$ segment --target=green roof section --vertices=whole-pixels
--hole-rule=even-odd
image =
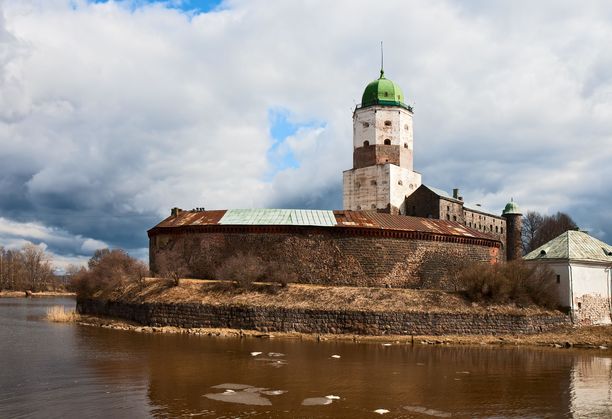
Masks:
[[[218,224],[227,225],[295,225],[318,226],[335,226],[337,223],[333,211],[329,210],[282,209],[229,209],[220,220]]]
[[[381,72],[380,77],[367,85],[362,96],[361,107],[374,106],[372,105],[393,106],[400,106],[412,111],[412,108],[408,106],[404,103],[404,95],[400,86],[396,83],[384,77],[384,72],[382,69]]]
[[[582,231],[569,230],[524,256],[524,260],[568,260],[604,262],[612,263],[612,247]]]
[[[522,215],[520,209],[520,208],[517,203],[513,201],[513,198],[511,198],[511,201],[507,203],[503,211],[502,210],[502,215]]]

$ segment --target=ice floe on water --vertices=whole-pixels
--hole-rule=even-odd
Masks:
[[[331,358],[337,359],[341,358],[341,356],[336,354],[332,354],[334,355],[331,355]]]
[[[302,405],[305,406],[311,406],[328,405],[330,404],[334,401],[325,397],[314,397],[312,398],[307,398],[302,401]]]
[[[261,395],[276,396],[287,392],[283,390],[270,390],[266,388],[250,386],[250,385],[230,383],[225,383],[211,387],[217,389],[224,389],[223,393],[210,393],[202,395],[208,399],[231,403],[262,406],[269,406],[273,403],[267,398]]]
[[[338,396],[332,395],[328,395],[324,397],[330,400],[338,400],[341,398]]]
[[[267,356],[268,355],[270,357],[283,357],[286,355],[282,353],[272,352],[268,352]]]
[[[431,409],[421,406],[403,406],[404,409],[414,413],[418,413],[435,417],[439,417],[444,418],[453,416],[451,414],[451,413],[441,411],[433,409]]]
[[[384,343],[381,345],[387,347],[388,346],[392,346],[392,344],[390,343]]]
[[[386,409],[377,409],[373,411],[375,412],[373,413],[382,414],[380,415],[385,414],[390,412],[390,411]]]
[[[251,354],[250,352],[251,356],[257,356],[263,353],[261,352],[251,352]]]

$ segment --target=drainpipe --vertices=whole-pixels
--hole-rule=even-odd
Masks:
[[[574,302],[573,299],[573,283],[572,270],[572,266],[570,262],[568,262],[569,270],[569,284],[570,304],[570,316],[573,324],[574,323],[575,324]]]

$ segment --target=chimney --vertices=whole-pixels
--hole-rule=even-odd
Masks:
[[[453,191],[453,198],[455,199],[459,199],[459,190],[458,188],[454,188]]]
[[[179,215],[182,211],[183,210],[177,207],[173,207],[171,210],[171,216],[175,217]]]

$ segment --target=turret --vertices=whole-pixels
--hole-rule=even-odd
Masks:
[[[507,261],[518,259],[522,258],[522,215],[519,207],[511,198],[511,202],[507,203],[501,215],[506,219],[506,257]]]

